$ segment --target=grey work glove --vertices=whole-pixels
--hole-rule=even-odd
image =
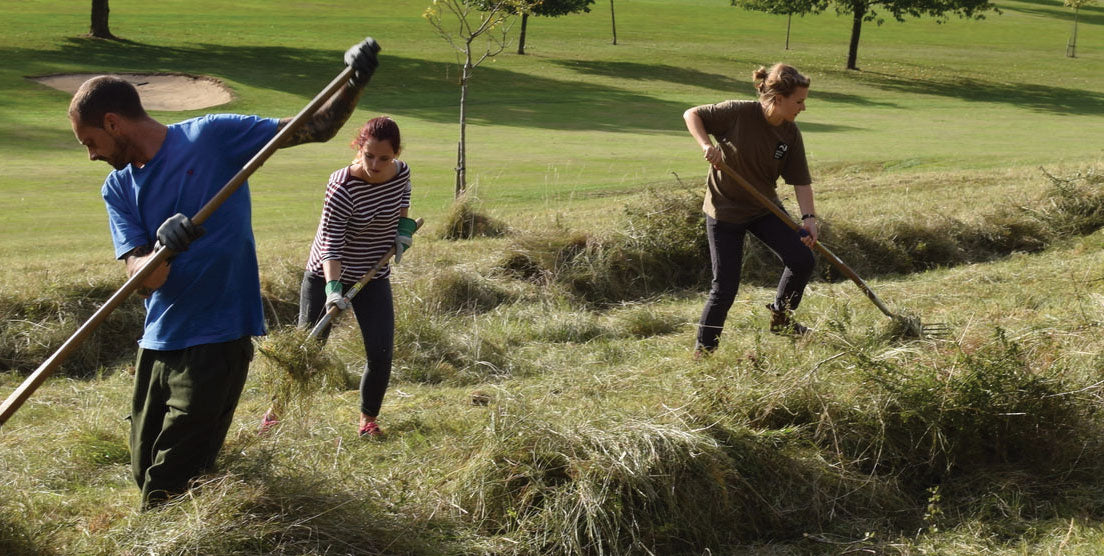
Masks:
[[[157,240],[161,245],[179,253],[187,250],[189,245],[205,233],[204,227],[195,225],[185,214],[177,213],[164,221],[157,230]]]
[[[354,74],[349,80],[349,85],[358,88],[362,87],[368,83],[378,65],[377,53],[381,50],[379,45],[372,37],[368,37],[359,43],[349,48],[344,55],[344,63],[355,70]]]
[[[335,306],[340,310],[346,310],[349,306],[349,302],[344,298],[343,291],[343,287],[340,281],[336,280],[332,280],[327,282],[325,287],[326,299],[324,307],[326,312],[329,312],[330,308]]]

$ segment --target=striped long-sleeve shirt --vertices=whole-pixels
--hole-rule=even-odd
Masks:
[[[340,259],[342,268],[340,280],[347,283],[355,282],[371,270],[394,244],[400,210],[410,206],[411,185],[409,167],[401,161],[395,161],[399,166],[395,176],[387,182],[377,184],[367,183],[352,175],[349,166],[336,171],[330,176],[325,196],[320,223],[310,250],[307,270],[320,277],[324,277],[323,260]],[[373,279],[387,278],[390,272],[390,265],[381,269]]]

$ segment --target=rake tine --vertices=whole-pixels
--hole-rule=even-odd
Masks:
[[[941,338],[949,336],[951,332],[951,327],[946,323],[923,323],[921,327],[921,334],[926,337],[930,337]]]
[[[897,329],[896,333],[906,337],[923,338],[940,338],[948,336],[951,331],[950,326],[945,323],[923,323],[919,317],[892,313],[885,313],[890,317]]]

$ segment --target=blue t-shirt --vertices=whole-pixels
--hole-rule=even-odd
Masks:
[[[175,350],[197,345],[229,341],[249,335],[264,335],[265,328],[255,244],[251,226],[251,203],[247,184],[241,185],[202,225],[207,232],[173,260],[167,281],[145,301],[147,312],[141,347],[156,350]],[[142,169],[130,165],[109,175],[102,188],[117,259],[139,246],[155,244],[157,228],[169,217],[177,213],[192,217],[277,133],[278,120],[240,115],[210,115],[170,125],[162,147]]]

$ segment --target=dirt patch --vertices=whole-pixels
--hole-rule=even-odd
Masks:
[[[184,74],[158,73],[152,74],[130,73],[111,74],[131,82],[138,90],[143,106],[148,110],[173,111],[194,110],[224,104],[234,99],[230,89],[214,78]],[[64,74],[30,77],[30,79],[56,89],[72,94],[88,79],[102,74],[85,73],[81,74]]]

